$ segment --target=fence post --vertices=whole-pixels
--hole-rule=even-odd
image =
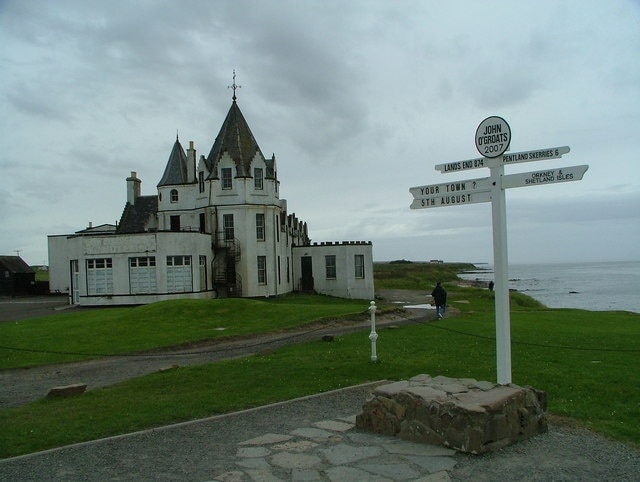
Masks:
[[[374,301],[371,301],[368,309],[369,309],[371,317],[371,331],[369,337],[371,344],[371,361],[376,361],[377,359],[376,343],[378,336],[376,332],[375,321],[376,306]]]

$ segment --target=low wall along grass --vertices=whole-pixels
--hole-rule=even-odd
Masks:
[[[45,399],[18,407],[0,410],[0,456],[7,457],[71,443],[247,408],[380,379],[403,379],[422,373],[495,381],[495,326],[492,294],[485,289],[461,288],[448,281],[449,303],[458,313],[444,320],[379,330],[377,363],[370,362],[370,343],[366,331],[338,337],[334,342],[318,341],[281,348],[269,354],[197,366],[178,368],[134,379],[68,399]],[[640,315],[627,312],[594,312],[570,309],[548,309],[524,295],[512,292],[512,354],[513,382],[520,385],[529,385],[547,391],[550,412],[626,443],[640,446],[640,374],[637,368],[640,355]],[[248,303],[247,314],[223,300],[188,303],[181,306],[164,305],[159,312],[178,317],[188,311],[192,326],[187,336],[152,338],[150,325],[169,329],[153,305],[134,309],[142,327],[133,319],[124,321],[133,310],[93,310],[84,316],[85,329],[78,327],[79,320],[67,319],[65,328],[77,330],[86,339],[105,323],[129,328],[137,336],[112,335],[107,345],[91,347],[100,350],[119,348],[126,351],[220,335],[215,328],[241,319],[253,325],[235,329],[259,331],[309,322],[316,316],[337,316],[366,310],[368,302],[292,296],[270,301],[234,300]],[[0,339],[35,347],[46,343],[46,332],[57,323],[53,318],[26,321],[10,328],[0,325]],[[26,365],[38,363],[28,353],[1,350],[4,366],[19,366],[22,356]],[[71,333],[56,340],[58,351],[81,346],[80,340],[71,341]],[[428,264],[424,263],[421,284],[433,281]],[[403,272],[385,278],[395,285]],[[179,322],[180,330],[188,328],[189,321]],[[412,267],[411,276],[419,276],[420,270]]]

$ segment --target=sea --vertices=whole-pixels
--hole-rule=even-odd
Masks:
[[[596,311],[622,310],[640,313],[640,261],[631,261],[627,262],[593,262],[542,264],[510,264],[508,270],[509,289],[521,292],[539,301],[549,308],[575,308]],[[461,279],[470,280],[491,281],[494,277],[493,266],[489,264],[476,264],[476,269],[459,275]]]

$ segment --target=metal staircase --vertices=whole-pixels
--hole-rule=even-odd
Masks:
[[[213,234],[213,247],[215,255],[213,263],[213,276],[215,285],[225,291],[224,296],[231,297],[238,297],[242,296],[242,280],[235,267],[239,262],[241,258],[240,244],[237,238],[228,238],[223,231],[219,231]]]

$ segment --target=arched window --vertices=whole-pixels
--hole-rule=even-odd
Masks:
[[[178,202],[178,192],[176,189],[172,189],[170,192],[170,202],[173,203]]]

